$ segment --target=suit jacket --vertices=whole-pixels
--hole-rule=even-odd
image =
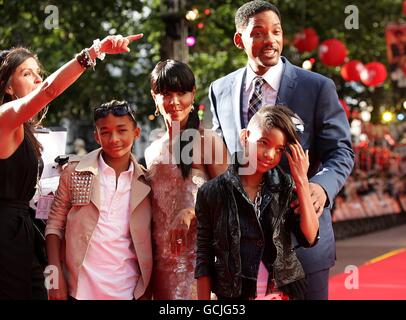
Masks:
[[[345,112],[339,102],[335,86],[332,80],[319,74],[302,69],[292,65],[285,57],[281,57],[284,67],[280,86],[277,97],[276,103],[285,105],[298,114],[305,124],[304,132],[300,136],[300,141],[303,149],[309,150],[310,164],[308,175],[311,182],[317,183],[323,187],[327,195],[327,202],[326,207],[320,219],[320,239],[317,245],[309,249],[298,248],[297,253],[306,273],[311,273],[332,267],[335,262],[335,244],[330,211],[335,197],[352,171],[354,160],[349,125]],[[247,68],[242,68],[212,83],[209,90],[209,96],[213,118],[213,129],[222,136],[231,154],[242,149],[239,139],[239,133],[242,128],[242,89]],[[280,164],[283,169],[290,170],[285,157]]]
[[[46,234],[55,234],[64,241],[62,248],[62,257],[68,272],[67,282],[70,289],[70,294],[76,295],[79,271],[84,261],[88,246],[99,217],[100,199],[100,177],[98,173],[98,157],[102,149],[98,149],[86,155],[79,161],[72,161],[63,171],[47,223]],[[151,207],[149,195],[151,189],[145,182],[143,169],[137,162],[135,158],[131,156],[134,166],[134,172],[131,186],[130,205],[130,232],[136,253],[141,274],[134,291],[134,298],[137,299],[143,295],[150,281],[152,270],[151,219]]]

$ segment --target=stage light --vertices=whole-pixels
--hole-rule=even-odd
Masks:
[[[382,115],[382,121],[386,123],[390,123],[389,122],[393,121],[394,117],[394,114],[393,113],[389,111],[385,111]]]
[[[198,117],[200,121],[203,121],[204,117],[204,110],[198,110],[197,113],[198,113]]]
[[[210,8],[206,8],[204,11],[205,15],[210,15],[211,13],[211,9]]]
[[[186,19],[189,21],[193,21],[197,19],[199,15],[199,13],[197,9],[195,8],[191,10],[186,13]]]
[[[363,122],[369,122],[371,119],[371,113],[369,111],[365,110],[363,111],[362,111],[360,115]]]
[[[193,36],[188,36],[185,41],[186,45],[190,47],[194,46],[196,43],[196,38]]]
[[[302,65],[302,68],[306,70],[311,70],[312,68],[312,64],[310,60],[305,60]]]

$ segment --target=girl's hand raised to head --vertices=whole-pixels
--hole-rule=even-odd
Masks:
[[[139,39],[143,37],[143,34],[138,34],[136,35],[132,35],[124,37],[122,35],[108,36],[101,40],[100,45],[100,49],[101,53],[112,54],[117,54],[126,52],[130,52],[130,48],[128,46],[131,42]]]
[[[307,181],[307,172],[309,168],[309,157],[308,150],[305,152],[299,143],[291,144],[288,145],[290,152],[286,152],[287,157],[289,162],[290,170],[292,177],[297,185]]]
[[[295,182],[296,186],[305,186],[308,182],[307,173],[309,166],[309,159],[308,150],[304,151],[299,143],[288,145],[291,151],[291,155],[287,152],[286,152],[290,167],[291,174]],[[313,206],[314,210],[319,218],[323,212],[327,198],[326,192],[324,190],[319,184],[315,183],[309,183],[308,185]],[[297,199],[291,203],[291,207],[295,209],[295,213],[299,214],[299,200]]]

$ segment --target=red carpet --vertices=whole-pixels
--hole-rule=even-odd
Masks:
[[[331,277],[329,284],[329,300],[406,300],[406,249],[396,250],[385,255],[372,260],[369,262],[356,268],[349,267],[346,273],[339,274]]]

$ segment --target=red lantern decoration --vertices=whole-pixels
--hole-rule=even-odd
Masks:
[[[211,14],[211,9],[210,8],[206,8],[204,11],[204,14],[208,16],[209,15]]]
[[[342,99],[339,99],[339,101],[345,111],[346,115],[349,120],[350,117],[350,109],[346,102]]]
[[[348,53],[346,46],[340,41],[338,39],[332,38],[322,42],[319,48],[319,57],[322,62],[326,65],[331,66],[339,66],[343,64]]]
[[[357,60],[352,60],[342,66],[341,71],[341,75],[344,80],[349,81],[361,81],[361,73],[366,71],[366,69],[363,63]]]
[[[364,85],[371,87],[382,85],[386,79],[387,75],[387,71],[385,65],[379,62],[372,62],[365,65],[366,71],[361,73],[361,80]]]
[[[316,49],[319,43],[319,38],[316,32],[313,28],[305,28],[305,29],[295,34],[293,42],[294,45],[300,53],[314,51],[312,50]]]

